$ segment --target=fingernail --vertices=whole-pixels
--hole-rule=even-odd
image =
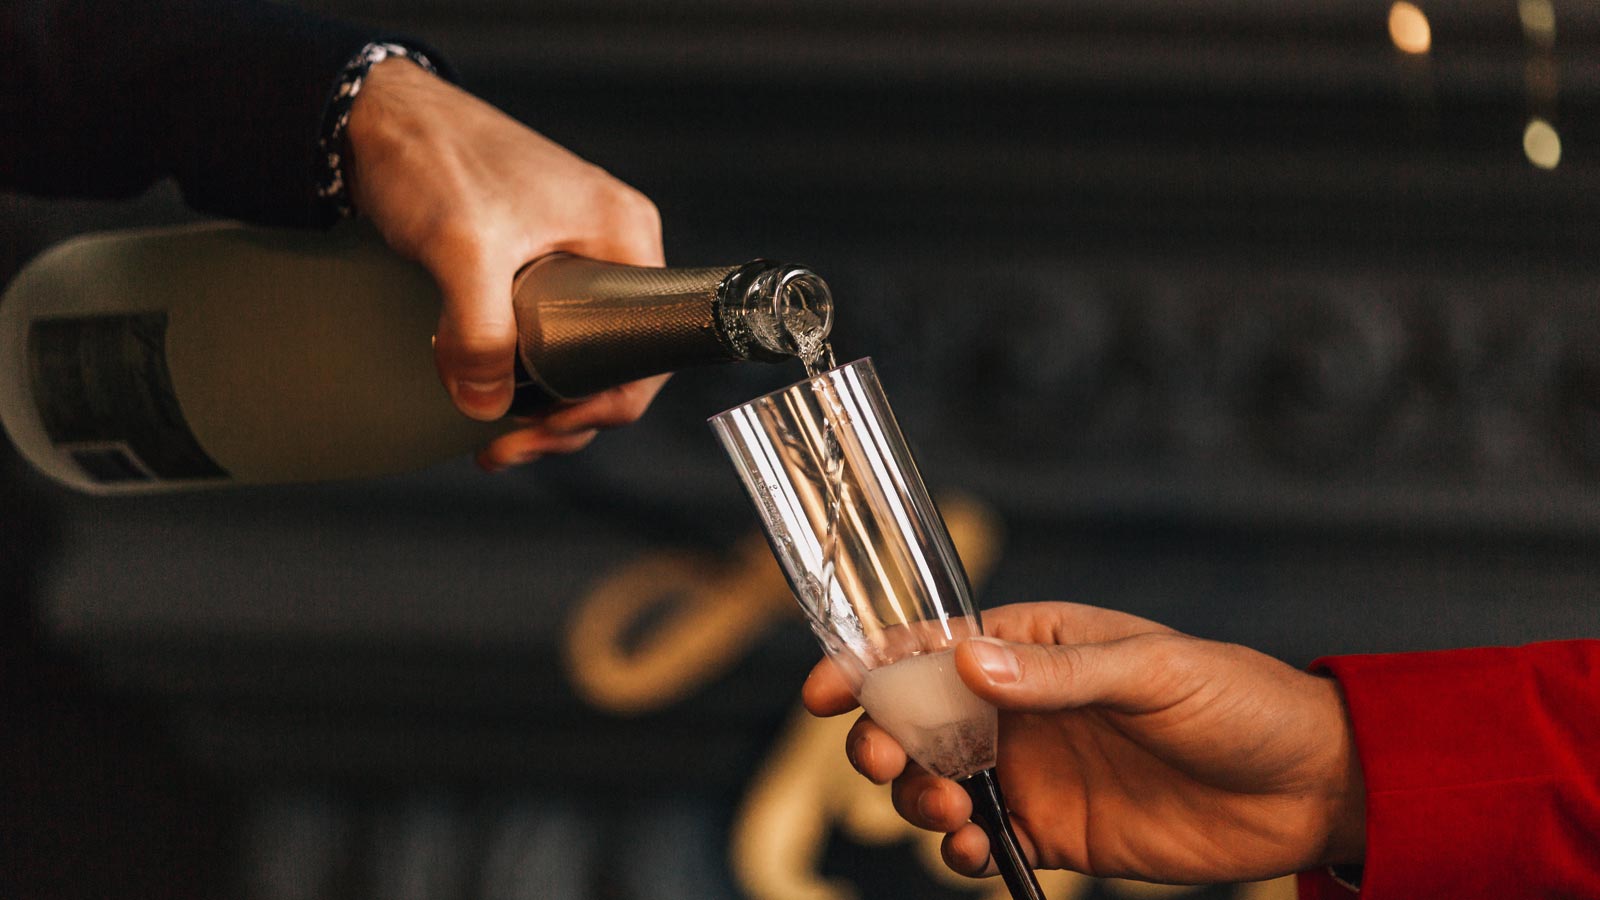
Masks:
[[[866,774],[863,765],[865,761],[864,756],[865,746],[866,742],[864,738],[858,738],[851,742],[847,752],[847,756],[853,767],[862,774]]]
[[[1020,665],[1015,655],[1004,643],[992,638],[975,638],[967,642],[981,669],[991,683],[1004,684],[1015,682],[1020,678]]]
[[[925,821],[934,821],[939,818],[934,790],[926,790],[917,799],[917,808],[919,813]]]
[[[488,382],[465,380],[457,381],[455,385],[455,399],[464,412],[476,418],[496,418],[503,414],[509,403],[513,385],[510,377],[496,381]]]

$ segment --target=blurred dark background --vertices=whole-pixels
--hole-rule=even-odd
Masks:
[[[753,2],[347,0],[307,4],[322,12],[390,25],[442,49],[469,88],[650,195],[662,209],[671,263],[732,263],[761,254],[810,264],[835,287],[840,359],[872,355],[934,490],[962,492],[992,514],[1000,553],[981,595],[986,603],[1065,598],[1128,610],[1203,636],[1245,643],[1302,665],[1321,654],[1534,641],[1600,633],[1600,73],[1600,7],[1542,0],[1423,3],[1427,46],[1409,10],[1365,0],[1056,2],[936,0]],[[780,743],[815,646],[802,626],[777,614],[676,695],[624,713],[573,684],[571,621],[619,572],[666,555],[721,573],[755,524],[703,418],[798,375],[792,370],[749,367],[679,375],[638,427],[605,436],[584,454],[489,478],[462,462],[379,482],[99,500],[69,494],[4,455],[5,780],[0,887],[6,897],[646,898],[774,896],[733,876],[726,849],[752,778]],[[74,232],[192,219],[166,187],[124,204],[62,203],[0,195],[0,277]],[[818,867],[874,896],[957,896],[898,851],[830,839]],[[695,591],[692,579],[647,596],[670,608]],[[647,646],[653,618],[617,636]]]

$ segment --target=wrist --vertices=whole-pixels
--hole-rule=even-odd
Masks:
[[[391,131],[393,106],[407,91],[436,77],[406,57],[392,56],[372,66],[365,75],[362,88],[352,103],[346,135],[346,145],[355,159],[366,146],[380,143]]]
[[[394,95],[404,93],[407,82],[434,79],[432,62],[423,55],[396,44],[370,44],[347,65],[327,114],[322,145],[332,171],[318,191],[333,204],[341,215],[349,216],[354,210],[356,196],[357,168],[363,159],[382,156],[387,134],[395,141],[404,140],[390,121],[393,109],[404,100],[396,100]]]
[[[360,91],[354,98],[344,136],[344,148],[353,169],[358,168],[364,159],[379,154],[398,137],[395,116],[397,104],[404,105],[403,95],[419,80],[433,77],[407,59],[395,57],[379,62],[368,71]]]
[[[1331,866],[1357,866],[1365,859],[1365,825],[1366,813],[1365,780],[1344,695],[1337,681],[1331,678],[1322,678],[1330,726],[1329,735],[1332,744],[1325,781],[1326,837],[1321,858],[1323,864]]]

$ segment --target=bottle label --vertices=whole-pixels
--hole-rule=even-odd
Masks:
[[[183,415],[172,384],[166,356],[167,315],[164,311],[123,315],[41,319],[31,324],[28,346],[33,394],[44,430],[54,445],[77,462],[89,479],[101,483],[227,478],[227,473],[200,446]]]

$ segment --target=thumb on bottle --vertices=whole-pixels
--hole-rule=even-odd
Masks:
[[[1105,705],[1130,713],[1155,706],[1154,687],[1166,651],[1160,646],[1173,640],[1172,635],[1146,634],[1098,644],[1056,645],[1013,643],[989,637],[973,638],[959,645],[956,656],[958,670],[969,689],[998,708],[1024,712],[1042,712],[1093,705]]]
[[[505,414],[512,400],[513,387],[512,370],[517,337],[508,276],[498,278],[493,270],[477,265],[457,265],[438,267],[434,273],[444,298],[434,347],[436,363],[442,379],[457,407],[467,416],[482,420],[495,420]]]

